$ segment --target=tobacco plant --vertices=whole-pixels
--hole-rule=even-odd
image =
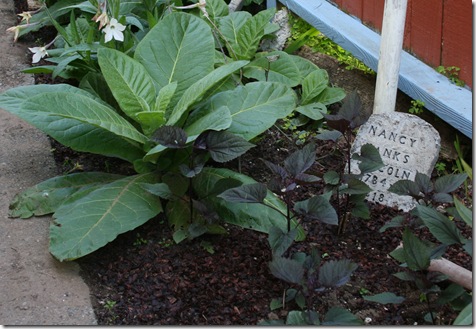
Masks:
[[[199,145],[203,136],[212,136],[223,153],[233,150],[231,135],[248,142],[273,125],[277,119],[286,117],[298,107],[295,87],[310,88],[321,83],[313,72],[319,69],[314,64],[298,56],[284,55],[274,63],[293,63],[287,79],[283,66],[270,66],[267,78],[250,72],[259,72],[259,65],[252,65],[245,74],[246,67],[255,56],[261,39],[273,29],[269,21],[275,11],[269,10],[254,15],[235,13],[228,15],[226,4],[218,0],[211,0],[206,17],[199,7],[194,14],[171,12],[161,18],[139,42],[131,54],[104,47],[97,49],[97,62],[101,73],[90,72],[81,79],[79,88],[64,84],[27,86],[12,89],[0,95],[0,106],[48,134],[59,142],[77,151],[94,153],[119,158],[131,163],[137,173],[131,177],[101,173],[78,173],[52,178],[18,195],[11,206],[11,216],[24,218],[53,213],[54,221],[50,228],[50,252],[59,260],[71,260],[85,255],[105,245],[119,234],[135,228],[163,211],[165,205],[167,215],[175,223],[188,223],[174,226],[177,240],[195,236],[189,229],[195,216],[190,214],[205,204],[223,220],[233,224],[265,232],[272,226],[287,227],[287,219],[260,205],[249,206],[232,203],[216,197],[222,191],[224,182],[245,184],[256,183],[250,177],[226,169],[206,167],[202,156],[191,158],[186,154]],[[190,202],[186,212],[173,204],[177,202],[150,192],[151,185],[166,183],[173,192],[174,181],[166,180],[176,173],[182,176],[196,175],[187,179],[187,194],[176,194]],[[326,87],[318,94],[309,94],[309,102],[328,103],[343,96],[341,89]],[[187,136],[178,149],[170,141],[163,144],[157,135],[166,126]],[[285,205],[268,190],[265,197],[266,202],[283,211]],[[201,171],[195,165],[198,158]],[[229,158],[245,151],[246,147]],[[221,29],[218,37],[217,26]]]

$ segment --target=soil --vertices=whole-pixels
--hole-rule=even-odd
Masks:
[[[271,275],[268,266],[271,256],[266,234],[224,224],[229,234],[216,236],[206,236],[176,244],[172,241],[172,233],[164,216],[160,215],[133,231],[123,234],[103,248],[78,260],[83,278],[89,286],[95,314],[99,325],[254,325],[265,319],[285,319],[287,312],[299,308],[295,303],[286,304],[284,308],[271,311],[270,303],[273,298],[280,298],[289,285]],[[402,325],[425,324],[424,316],[431,310],[436,313],[435,324],[451,324],[458,313],[446,305],[436,305],[434,296],[430,296],[428,304],[420,301],[420,294],[413,284],[400,280],[392,275],[402,270],[398,262],[387,255],[401,243],[402,229],[391,229],[379,234],[379,229],[396,215],[409,216],[394,209],[370,203],[371,220],[350,218],[343,233],[337,234],[336,227],[314,222],[303,222],[307,236],[305,241],[293,244],[292,250],[309,252],[311,247],[316,247],[324,256],[324,261],[348,258],[359,265],[347,284],[341,288],[313,294],[313,308],[323,315],[332,306],[344,307],[362,319],[371,319],[371,325]],[[266,182],[269,177],[267,169],[259,158],[279,163],[300,146],[295,136],[277,125],[268,131],[257,141],[257,145],[241,158],[241,171],[261,182]],[[375,77],[356,70],[347,70],[332,58],[305,48],[298,53],[328,71],[332,84],[350,91],[357,90],[365,107],[371,107],[374,94]],[[79,154],[52,141],[56,163],[63,173],[79,170],[129,173],[132,169],[121,161],[88,154]],[[328,142],[314,140],[318,145],[318,161],[311,169],[318,175],[332,168],[340,169],[340,157]],[[427,114],[429,120],[442,135],[443,145],[448,150],[440,160],[449,163],[455,157],[451,147],[455,131],[443,122]],[[372,295],[388,291],[407,298],[403,303],[382,305],[366,301],[361,297],[366,294]],[[459,265],[471,270],[473,260],[459,247],[450,247],[444,256]],[[322,192],[322,186],[317,185],[294,195],[295,202]],[[411,106],[409,97],[399,92],[397,99],[397,111],[407,111]],[[417,229],[419,236],[427,240],[434,240],[426,229]],[[472,142],[461,136],[463,146],[470,147]],[[465,236],[471,237],[471,229],[461,227]],[[459,193],[472,201],[472,186],[467,194]],[[234,161],[226,165],[236,170],[238,163]],[[442,282],[441,287],[447,286],[448,282]]]

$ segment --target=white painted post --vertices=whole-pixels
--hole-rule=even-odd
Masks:
[[[390,113],[395,110],[396,96],[398,86],[398,82],[401,54],[403,42],[406,13],[407,4],[407,0],[386,0],[385,2],[383,22],[382,26],[380,50],[377,74],[376,88],[373,111],[374,114],[385,113]]]

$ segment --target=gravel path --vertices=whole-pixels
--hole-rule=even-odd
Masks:
[[[57,170],[51,152],[51,147],[45,135],[16,117],[0,109],[0,286],[0,325],[95,325],[96,321],[90,299],[88,287],[79,276],[79,266],[75,263],[59,263],[48,253],[48,229],[51,217],[32,218],[28,220],[8,218],[8,206],[15,194],[57,174]],[[27,49],[28,44],[13,43],[13,34],[4,32],[7,28],[16,24],[13,0],[1,0],[0,5],[0,36],[0,93],[16,86],[34,84],[33,77],[20,72],[27,67],[30,59]]]

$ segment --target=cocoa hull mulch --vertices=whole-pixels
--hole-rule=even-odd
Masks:
[[[281,298],[289,285],[271,275],[268,264],[272,258],[266,234],[224,224],[228,231],[228,235],[214,236],[203,236],[193,240],[175,244],[165,218],[161,215],[133,231],[121,235],[113,242],[93,253],[78,260],[81,267],[83,276],[90,287],[95,311],[100,325],[255,325],[266,319],[285,319],[288,311],[300,309],[294,302],[287,303],[284,308],[271,311],[270,303],[273,298]],[[435,296],[430,295],[430,304],[420,301],[420,293],[412,282],[404,282],[392,275],[403,270],[388,254],[399,245],[402,237],[402,230],[395,227],[379,234],[379,229],[395,216],[404,213],[376,204],[369,204],[371,211],[371,220],[352,218],[347,224],[343,234],[337,235],[337,227],[310,221],[302,222],[307,234],[305,241],[296,243],[292,248],[292,252],[301,251],[310,252],[311,246],[316,248],[323,254],[323,261],[336,260],[347,258],[359,265],[346,286],[313,295],[314,309],[323,315],[333,306],[344,307],[362,319],[376,325],[402,325],[425,324],[424,317],[430,310],[436,313],[435,324],[450,324],[458,314],[448,306],[440,306],[435,303]],[[251,173],[255,180],[267,182],[267,171],[259,157],[279,163],[297,147],[292,143],[282,143],[286,139],[278,130],[269,130],[256,147],[243,156],[241,163],[243,172]],[[382,305],[364,300],[363,295],[373,295],[383,292],[392,292],[407,299],[402,303]],[[330,154],[310,169],[319,174],[336,166],[336,159],[331,154],[329,145],[318,146],[319,155]],[[472,259],[458,247],[448,249],[445,257],[471,270]],[[303,189],[302,194],[296,193],[295,201],[320,193],[318,185],[315,190]],[[435,241],[424,228],[416,231],[422,239]],[[466,228],[464,234],[471,237],[471,230]],[[449,283],[442,283],[442,289]]]

